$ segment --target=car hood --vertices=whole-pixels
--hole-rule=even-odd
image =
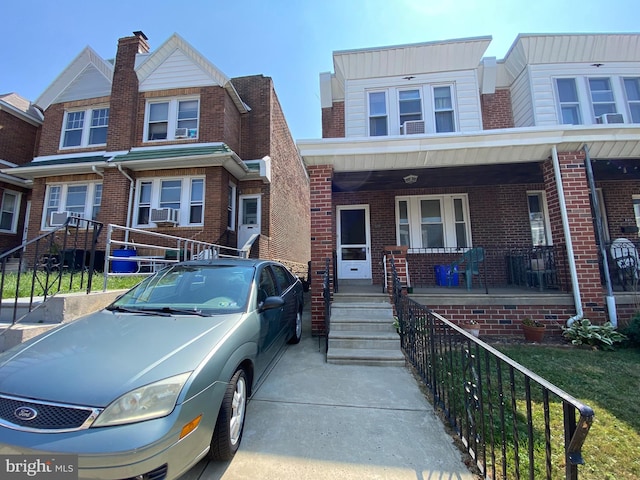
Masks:
[[[178,374],[194,370],[232,328],[243,320],[243,314],[202,317],[193,315],[183,316],[164,316],[117,313],[103,310],[61,327],[0,354],[0,393],[49,401],[99,407],[104,407],[121,395],[138,387]]]

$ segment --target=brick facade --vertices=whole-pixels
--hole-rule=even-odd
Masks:
[[[332,107],[322,108],[322,138],[340,138],[345,137],[345,105],[344,101],[338,101],[333,103]]]
[[[483,129],[488,130],[493,129],[510,128],[514,128],[514,121],[511,100],[511,93],[509,89],[496,89],[495,93],[491,94],[484,94],[480,95],[482,113]]]

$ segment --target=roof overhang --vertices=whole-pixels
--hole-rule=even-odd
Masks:
[[[337,138],[314,140],[302,140],[297,142],[298,148],[307,166],[332,165],[335,172],[385,170],[507,164],[525,162],[538,162],[550,158],[554,145],[559,152],[580,150],[586,144],[589,148],[591,159],[640,158],[640,125],[598,125],[588,126],[538,127],[496,130],[468,133],[355,138]]]

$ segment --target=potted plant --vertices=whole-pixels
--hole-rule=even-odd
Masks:
[[[479,337],[480,330],[480,326],[476,320],[467,320],[461,324],[461,327],[469,333],[475,337]]]
[[[545,333],[546,327],[542,322],[527,317],[522,320],[522,326],[525,338],[527,341],[536,342],[542,342]]]

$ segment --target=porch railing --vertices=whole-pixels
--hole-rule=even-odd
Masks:
[[[608,257],[609,277],[612,285],[612,289],[616,291],[625,291],[638,292],[639,281],[640,277],[640,239],[633,239],[620,238],[606,244],[604,249]],[[601,257],[600,262],[601,273],[603,273],[604,267],[604,263]]]
[[[578,479],[578,465],[583,464],[581,449],[594,418],[593,410],[560,389],[424,306],[404,295],[392,261],[394,302],[399,322],[402,349],[431,394],[434,405],[441,410],[484,476],[495,479],[548,479],[557,478]]]
[[[85,290],[89,294],[92,290],[92,285],[95,268],[102,265],[96,251],[96,244],[103,228],[102,223],[86,219],[69,218],[62,226],[58,227],[0,255],[0,289],[4,297],[9,291],[12,297],[4,299],[0,303],[0,321],[14,324],[50,297],[62,291]]]

